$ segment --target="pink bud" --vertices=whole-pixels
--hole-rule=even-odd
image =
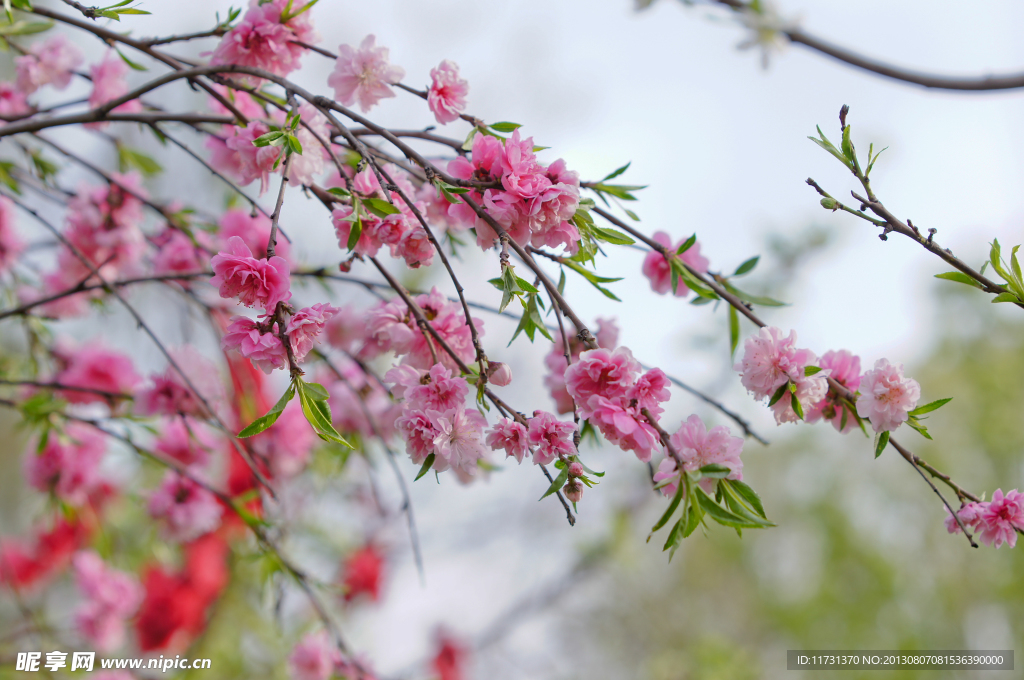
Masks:
[[[506,386],[510,384],[512,380],[512,373],[510,368],[507,364],[499,362],[490,362],[489,367],[488,376],[489,382],[497,386]]]
[[[584,473],[584,469],[581,463],[577,462],[574,462],[569,465],[568,470],[569,476],[574,477],[581,477]]]
[[[563,492],[567,500],[571,502],[576,503],[581,500],[583,493],[582,485],[578,483],[574,478],[563,487]]]

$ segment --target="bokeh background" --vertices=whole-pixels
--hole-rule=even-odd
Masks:
[[[978,492],[1024,486],[1024,335],[1019,310],[994,306],[972,290],[932,278],[948,268],[913,243],[894,237],[882,243],[864,222],[825,212],[804,180],[811,176],[837,197],[856,187],[841,166],[805,138],[818,126],[838,137],[837,110],[847,103],[858,148],[890,146],[872,173],[877,194],[896,214],[938,231],[936,239],[979,267],[994,236],[1009,246],[1024,241],[1023,95],[1019,93],[963,94],[932,92],[865,74],[795,46],[775,56],[766,70],[755,52],[735,50],[745,31],[722,12],[665,0],[640,13],[625,0],[496,3],[455,0],[321,0],[314,11],[326,47],[356,43],[372,32],[413,84],[427,83],[429,69],[445,58],[456,61],[471,85],[469,111],[489,121],[515,120],[542,145],[590,180],[632,161],[622,182],[647,185],[634,208],[648,234],[661,229],[679,240],[695,232],[713,269],[728,272],[756,253],[762,261],[745,286],[791,303],[762,315],[817,352],[849,348],[868,366],[881,356],[906,365],[928,399],[955,399],[928,422],[936,442],[903,435],[919,454]],[[426,477],[412,486],[426,570],[419,579],[402,522],[379,531],[390,555],[382,603],[346,609],[342,628],[384,677],[424,677],[438,625],[473,647],[472,678],[647,678],[662,680],[785,677],[786,649],[1024,649],[1024,558],[1019,550],[973,549],[943,529],[944,510],[914,471],[889,451],[877,461],[861,435],[840,436],[827,426],[777,428],[765,410],[748,398],[731,369],[724,310],[653,295],[639,271],[643,253],[622,249],[600,265],[623,302],[612,303],[571,278],[567,293],[582,318],[616,317],[621,340],[638,358],[712,394],[749,419],[772,445],[746,444],[744,477],[759,491],[777,528],[738,536],[722,527],[688,538],[670,563],[647,531],[665,504],[650,491],[647,468],[616,448],[586,449],[588,465],[609,473],[581,502],[578,524],[570,529],[556,501],[535,501],[546,486],[537,470],[509,465],[471,488]],[[1023,6],[1009,0],[969,4],[920,0],[841,3],[786,0],[779,8],[810,32],[891,63],[948,74],[1003,72],[1024,67]],[[238,563],[235,581],[193,655],[218,659],[202,677],[282,677],[287,646],[252,598],[253,566]],[[340,551],[366,529],[345,512],[346,483],[312,475],[297,480],[285,500],[289,522],[305,527],[288,547],[315,572],[329,579]],[[489,352],[514,368],[509,400],[524,411],[551,406],[541,383],[540,361],[550,344],[521,341],[502,351],[516,324],[485,315]],[[336,264],[334,233],[320,206],[294,193],[283,218],[301,260],[313,266]],[[150,0],[153,16],[131,18],[138,36],[194,31],[225,15],[229,2]],[[4,535],[25,528],[38,508],[19,482],[21,443],[2,452],[0,518]],[[226,197],[204,172],[169,152],[174,170],[150,183],[152,192],[218,208]],[[64,324],[62,332],[98,336],[131,352],[143,367],[159,358],[115,310],[106,310],[102,322]],[[376,121],[406,128],[430,125],[427,109],[401,95],[374,110]],[[695,411],[712,424],[729,424],[718,412],[677,390],[664,419],[671,426]],[[212,342],[186,320],[168,314],[160,329],[171,341]],[[299,82],[322,92],[331,63],[309,54]],[[478,282],[491,275],[494,258],[467,252],[461,270]],[[79,151],[114,164],[107,145],[61,131]],[[974,677],[933,672],[871,673],[873,678]],[[471,298],[494,305],[500,295],[486,286],[470,285]],[[365,292],[338,286],[335,299],[370,304]],[[393,508],[399,501],[392,479],[379,470],[382,493]],[[409,284],[452,288],[433,270]],[[305,614],[300,598],[287,601],[295,621]],[[150,139],[124,132],[139,147],[157,149]],[[194,45],[178,52],[195,55],[213,46]],[[117,472],[131,479],[131,464],[122,460]],[[403,471],[410,482],[417,469],[405,461]],[[150,304],[173,304],[156,293]]]

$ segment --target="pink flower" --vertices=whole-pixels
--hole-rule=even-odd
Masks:
[[[320,632],[307,634],[294,648],[288,659],[288,664],[292,680],[328,680],[334,675],[336,667],[343,661],[340,652],[330,639],[325,630]]]
[[[465,399],[469,391],[469,385],[465,379],[457,375],[453,377],[450,369],[440,364],[435,364],[430,371],[418,379],[415,384],[409,386],[404,392],[404,397],[409,408],[414,410],[446,412],[457,409],[464,405]],[[386,382],[397,376],[398,369],[392,369],[385,377]]]
[[[582,352],[577,361],[565,370],[565,380],[568,392],[575,399],[577,407],[583,417],[589,417],[594,407],[588,402],[592,396],[599,396],[613,400],[624,396],[635,381],[640,368],[629,349],[623,346],[613,350],[601,348]]]
[[[427,414],[432,418],[437,432],[433,444],[436,457],[434,465],[435,470],[442,471],[451,467],[463,483],[468,482],[475,474],[477,467],[477,461],[484,457],[485,453],[482,438],[482,431],[487,422],[476,409],[466,409],[461,406],[455,410],[442,413],[431,411]]]
[[[545,359],[545,364],[550,372],[545,378],[544,382],[556,404],[556,410],[558,414],[570,413],[574,411],[574,407],[572,399],[565,388],[565,372],[568,366],[564,353],[564,343],[561,333],[556,333],[552,347]],[[599,318],[597,322],[597,330],[595,334],[601,348],[613,349],[617,346],[618,328],[614,320]],[[574,336],[570,336],[569,341],[571,356],[575,362],[584,348],[582,343]]]
[[[265,192],[268,186],[270,173],[275,171],[275,165],[281,152],[281,146],[256,147],[253,141],[269,131],[269,127],[265,122],[251,120],[244,129],[232,128],[234,135],[227,138],[224,143],[226,149],[232,151],[234,156],[223,152],[216,159],[215,167],[232,172],[244,186],[258,179],[260,180],[260,193]]]
[[[20,91],[11,82],[0,82],[0,116],[7,118],[14,118],[29,114],[32,110],[27,101],[25,94]]]
[[[363,216],[362,221],[362,230],[352,252],[371,257],[376,256],[382,244],[377,233],[376,227],[380,220],[374,216]],[[353,213],[351,206],[343,205],[332,210],[332,219],[339,246],[343,249],[347,249],[354,221],[349,219]]]
[[[302,361],[311,349],[328,320],[340,310],[326,303],[317,303],[310,307],[303,308],[294,314],[288,322],[286,330],[296,361]]]
[[[781,424],[800,421],[800,418],[793,405],[793,396],[799,401],[802,410],[807,405],[819,403],[824,400],[828,392],[827,371],[822,371],[809,377],[805,376],[800,377],[794,381],[796,387],[795,392],[784,394],[771,408],[774,414],[777,424]]]
[[[969,529],[976,530],[981,520],[982,513],[987,507],[989,503],[979,503],[971,502],[963,505],[956,513],[962,523]],[[963,533],[959,524],[946,507],[947,516],[945,520],[945,527],[950,534]]]
[[[284,410],[274,425],[251,439],[254,453],[261,459],[268,461],[272,473],[275,478],[289,479],[302,472],[308,464],[312,450],[317,440],[316,436],[303,415],[298,399],[294,399]]]
[[[25,55],[16,58],[17,88],[27,96],[45,85],[52,85],[59,90],[66,89],[73,75],[73,71],[82,64],[82,54],[63,34],[57,34],[40,43],[33,44]]]
[[[258,305],[272,313],[279,302],[286,302],[291,298],[289,265],[282,257],[274,256],[267,260],[254,258],[251,251],[239,237],[233,237],[228,240],[228,250],[220,252],[210,260],[215,275],[211,280],[211,284],[218,286],[221,297],[228,298],[238,297],[243,304],[250,307]]]
[[[185,232],[169,227],[153,239],[153,243],[158,247],[158,251],[153,257],[153,274],[162,275],[181,273],[195,273],[203,270],[205,261],[208,257],[204,249],[200,245],[199,233],[195,243]]]
[[[507,364],[500,362],[490,362],[488,370],[488,382],[496,386],[508,386],[512,381],[512,373],[511,368]]]
[[[434,443],[441,432],[433,420],[425,413],[421,411],[406,411],[396,421],[395,425],[401,437],[406,443],[406,450],[414,464],[422,464],[430,454],[434,452]]]
[[[670,437],[670,441],[684,463],[684,469],[691,472],[710,464],[717,464],[731,469],[727,479],[741,480],[743,464],[740,458],[743,446],[743,438],[732,436],[728,427],[718,426],[708,431],[702,420],[695,413],[686,420],[677,432]],[[700,481],[702,488],[710,494],[715,484],[714,478],[705,478]]]
[[[91,427],[72,422],[66,426],[64,434],[51,433],[41,451],[30,451],[24,461],[24,473],[27,482],[39,491],[52,492],[55,496],[71,506],[80,506],[86,503],[90,494],[101,486],[103,480],[100,476],[99,467],[106,449],[106,437]]]
[[[660,462],[657,472],[653,476],[653,482],[657,484],[662,481],[675,478],[675,481],[660,487],[659,491],[664,495],[669,497],[674,496],[678,489],[679,468],[675,460],[668,456]]]
[[[660,404],[669,400],[670,394],[668,387],[670,383],[669,379],[661,369],[655,368],[641,375],[627,391],[624,399],[628,402],[636,399],[638,409],[647,409],[657,418],[663,411]]]
[[[649,461],[654,451],[660,444],[659,435],[640,413],[638,406],[625,406],[622,400],[612,400],[599,395],[591,396],[588,402],[589,421],[598,428],[606,439],[627,451],[633,451],[637,458],[643,462]]]
[[[109,350],[98,343],[94,343],[77,349],[60,347],[55,351],[58,357],[64,364],[64,368],[55,376],[54,381],[66,386],[84,388],[114,395],[130,394],[140,379],[133,367],[131,359],[121,353]],[[63,390],[59,393],[63,399],[73,403],[108,402],[117,398],[94,392],[75,390]]]
[[[159,437],[154,441],[154,449],[168,458],[175,460],[187,466],[204,467],[209,460],[211,451],[215,451],[218,446],[217,440],[213,437],[205,425],[197,421],[193,421],[182,418],[173,418],[166,422]]]
[[[226,351],[237,349],[244,357],[248,358],[263,371],[268,374],[274,369],[286,367],[287,362],[287,355],[286,350],[280,338],[268,330],[264,331],[253,321],[245,317],[235,316],[231,321],[221,341],[222,350]]]
[[[574,423],[558,421],[554,415],[546,412],[537,410],[529,420],[528,441],[531,446],[535,447],[533,458],[534,464],[543,465],[548,464],[563,455],[570,456],[576,453],[573,438],[575,427]]]
[[[121,646],[125,638],[125,623],[135,612],[143,600],[143,589],[135,577],[130,574],[113,569],[105,565],[99,555],[91,551],[80,551],[73,557],[76,584],[85,599],[76,609],[74,615],[76,626],[81,635],[101,652],[110,652]]]
[[[389,64],[389,48],[375,46],[375,36],[371,34],[365,37],[358,50],[346,45],[339,46],[339,54],[334,70],[328,79],[328,85],[334,88],[337,101],[346,106],[350,106],[357,102],[363,112],[367,112],[382,99],[396,96],[389,86],[398,82],[406,75],[404,69]]]
[[[503,418],[497,422],[487,435],[486,442],[493,450],[504,449],[507,457],[515,457],[520,464],[528,450],[528,430],[522,424],[508,418]]]
[[[443,60],[439,66],[431,70],[430,74],[432,82],[428,92],[428,105],[439,123],[444,124],[457,120],[461,112],[465,110],[469,86],[466,80],[459,78],[459,70],[456,64],[448,60]]]
[[[24,243],[18,235],[14,224],[15,220],[14,215],[15,207],[12,201],[4,196],[0,196],[0,273],[8,271],[24,250]]]
[[[209,413],[189,387],[182,376],[174,366],[168,366],[164,373],[151,376],[152,384],[139,392],[135,402],[136,411],[142,415],[173,415],[180,414],[201,417],[208,417]],[[225,397],[223,385],[219,378],[218,371],[214,363],[202,355],[191,345],[170,349],[169,351],[177,367],[183,371],[191,384],[211,406],[221,402]]]
[[[404,233],[395,250],[395,254],[402,257],[409,268],[416,268],[428,266],[432,263],[435,250],[425,230],[421,226],[416,225]]]
[[[220,243],[225,244],[233,237],[240,237],[252,253],[266,253],[271,229],[271,220],[262,213],[235,208],[225,211],[218,222],[219,230],[218,234]],[[283,258],[287,261],[291,262],[289,242],[279,234],[274,254]]]
[[[220,525],[222,509],[217,497],[194,481],[173,471],[168,471],[161,485],[150,496],[148,507],[150,515],[156,519],[165,519],[167,534],[173,541],[188,542],[216,529]],[[193,476],[197,476],[197,472],[193,469]]]
[[[657,293],[663,295],[671,291],[671,267],[668,260],[660,252],[652,250],[645,258],[642,269],[644,275],[649,279],[652,289]],[[707,273],[709,265],[709,260],[701,255],[699,242],[695,242],[691,247],[678,256],[681,260],[695,270],[701,273]],[[673,253],[684,243],[683,239],[673,245],[667,233],[659,231],[652,236],[653,240],[669,249]],[[674,294],[678,297],[685,297],[690,290],[681,279]]]
[[[143,221],[143,198],[147,195],[141,185],[141,176],[135,172],[125,175],[112,174],[113,183],[97,186],[82,185],[69,201],[66,216],[68,224],[64,235],[68,242],[95,267],[104,278],[110,279],[137,272],[145,244],[145,238],[140,228]],[[68,247],[62,247],[58,252],[58,269],[68,279],[86,280],[91,272]]]
[[[1024,529],[1024,496],[1015,489],[1003,494],[1001,489],[997,489],[994,493],[991,501],[983,504],[979,514],[977,528],[979,538],[986,544],[999,548],[1004,543],[1008,543],[1012,549],[1015,545],[1017,538],[1017,529]]]
[[[285,76],[299,67],[299,62],[306,49],[292,43],[293,40],[314,44],[319,38],[309,21],[309,11],[286,23],[281,22],[282,10],[289,4],[285,1],[276,1],[252,6],[237,25],[222,38],[211,58],[211,64],[237,64],[268,71],[280,76]],[[292,14],[302,8],[306,3],[297,1],[291,9]],[[250,81],[256,79],[245,77]]]
[[[88,102],[90,107],[94,109],[123,96],[129,92],[129,87],[125,78],[130,69],[127,65],[114,50],[109,50],[101,62],[90,67],[93,89]],[[128,113],[142,112],[142,103],[137,99],[133,99],[114,108],[113,112]],[[105,123],[92,123],[86,125],[98,128],[105,126]]]
[[[861,378],[860,358],[846,350],[826,352],[820,359],[819,364],[823,371],[828,371],[828,375],[854,393],[859,389]],[[850,409],[840,403],[837,395],[829,388],[826,397],[809,408],[804,404],[806,422],[815,422],[823,418],[831,422],[837,431],[845,433],[857,427],[856,419],[852,413],[843,414]],[[843,427],[843,419],[847,424]]]
[[[861,393],[856,402],[857,411],[861,418],[870,419],[873,429],[878,432],[895,430],[908,419],[908,412],[915,408],[920,397],[920,385],[916,380],[904,377],[902,364],[892,365],[885,359],[879,359],[871,370],[865,372],[861,380]]]
[[[797,382],[805,377],[803,369],[816,361],[816,355],[809,350],[795,348],[796,334],[793,330],[788,337],[783,338],[780,329],[773,327],[760,328],[759,334],[746,340],[744,344],[744,355],[742,361],[735,365],[734,369],[742,374],[741,384],[757,399],[773,396],[777,388],[789,381]]]

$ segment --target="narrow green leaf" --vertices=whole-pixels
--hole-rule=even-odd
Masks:
[[[730,356],[734,357],[738,344],[740,333],[739,318],[738,313],[734,307],[729,306],[728,310],[730,341]],[[705,298],[695,298],[698,300],[705,300]]]
[[[602,183],[619,176],[623,174],[630,166],[632,162],[628,162],[611,173],[602,179],[601,182]]]
[[[652,535],[667,524],[676,511],[684,495],[685,487],[683,481],[679,478],[677,489],[668,507],[661,517],[652,528],[647,540],[648,542]]]
[[[889,441],[890,435],[890,431],[884,431],[876,436],[875,445],[875,458],[878,458],[886,447]]]
[[[748,485],[740,480],[727,480],[720,483],[736,494],[752,511],[763,519],[767,520],[767,518],[759,495]]]
[[[679,521],[676,522],[669,534],[662,551],[670,551],[669,559],[670,562],[683,538],[684,522],[685,517],[681,517]]]
[[[724,508],[718,504],[697,485],[693,485],[693,490],[703,511],[707,513],[710,517],[720,524],[736,528],[760,528],[766,526],[765,522],[759,521],[755,522],[744,518]]]
[[[426,458],[414,480],[417,481],[425,475],[431,468],[433,464],[435,459],[435,453],[430,453]]]
[[[542,500],[548,496],[551,495],[560,490],[565,483],[568,477],[568,469],[565,469],[555,478],[545,493],[541,496],[539,500]]]
[[[489,125],[489,128],[498,132],[506,133],[510,133],[523,126],[513,122],[502,121]]]
[[[696,235],[695,233],[680,245],[676,252],[677,256],[685,252],[695,244],[696,240]]]
[[[303,382],[300,382],[301,387],[311,399],[319,401],[327,401],[330,397],[329,393],[321,384],[315,383]]]
[[[795,392],[791,393],[791,405],[798,418],[802,420],[804,419],[804,413],[800,402]]]
[[[908,413],[909,416],[919,416],[936,410],[952,400],[952,398],[946,398],[937,400],[916,408]]]
[[[722,479],[732,473],[731,469],[725,466],[718,464],[712,463],[702,466],[699,470],[702,476],[711,478]]]
[[[391,203],[385,200],[377,198],[365,198],[362,202],[369,211],[379,217],[383,218],[389,215],[400,213],[399,209]]]
[[[753,270],[757,265],[759,261],[759,256],[754,256],[741,264],[734,272],[733,276],[741,276],[746,274]]]
[[[788,381],[780,386],[773,395],[769,401],[768,406],[770,407],[779,401],[786,392],[790,384]]]
[[[819,373],[822,369],[816,366],[806,366],[804,369],[804,373],[805,377],[807,377]]]
[[[936,278],[958,282],[981,289],[982,285],[974,279],[959,271],[953,271],[935,275]]]
[[[997,295],[992,298],[991,303],[1015,302],[1019,302],[1019,298],[1013,293],[1009,292],[1005,292]]]
[[[594,235],[597,239],[606,242],[617,245],[631,245],[636,243],[634,239],[614,229],[593,225],[591,228]]]
[[[293,382],[288,388],[276,404],[271,409],[268,413],[254,421],[238,433],[238,438],[245,438],[253,436],[264,431],[274,424],[290,401],[295,395],[295,387]]]

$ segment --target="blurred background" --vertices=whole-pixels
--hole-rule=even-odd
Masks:
[[[1023,242],[1024,93],[953,94],[887,81],[792,45],[763,69],[757,52],[736,50],[746,33],[725,12],[664,0],[639,13],[627,0],[495,3],[454,0],[380,0],[370,3],[322,0],[313,11],[326,48],[356,43],[371,32],[417,87],[441,59],[454,59],[471,86],[468,111],[488,121],[514,120],[543,147],[545,163],[561,157],[585,179],[598,179],[630,161],[623,183],[647,185],[634,209],[645,232],[666,231],[677,241],[695,232],[714,271],[730,272],[753,254],[762,259],[744,287],[791,303],[761,315],[816,352],[849,348],[867,368],[882,356],[903,364],[922,385],[922,399],[955,398],[928,422],[935,442],[904,433],[903,443],[977,493],[1023,486],[1024,325],[1019,313],[962,286],[932,278],[949,267],[905,239],[879,240],[867,223],[821,210],[807,176],[839,198],[856,186],[837,162],[806,139],[818,125],[835,140],[840,106],[847,103],[858,149],[889,147],[871,175],[878,198],[977,268],[994,236],[1008,246]],[[535,501],[547,485],[536,470],[511,464],[471,487],[427,476],[411,486],[426,569],[421,583],[401,521],[379,531],[389,556],[381,602],[346,607],[341,627],[383,677],[426,677],[438,626],[471,647],[470,678],[647,678],[663,680],[785,677],[786,649],[1024,649],[1024,558],[1019,550],[971,547],[943,529],[944,510],[916,473],[890,451],[874,461],[869,440],[824,426],[776,427],[768,412],[745,394],[731,367],[724,310],[653,295],[640,271],[643,252],[621,249],[599,264],[601,275],[627,277],[612,286],[623,302],[611,303],[580,280],[569,279],[567,295],[584,320],[614,316],[635,356],[707,392],[744,416],[771,444],[746,441],[744,478],[760,492],[775,529],[738,536],[720,526],[687,539],[670,563],[660,548],[665,532],[644,541],[666,502],[650,491],[647,468],[617,448],[584,449],[588,466],[609,472],[581,501],[577,526],[569,527],[557,501]],[[943,74],[977,75],[1024,69],[1024,6],[1008,0],[974,3],[867,0],[852,4],[785,0],[778,9],[810,32],[886,62]],[[283,677],[287,642],[259,617],[253,565],[238,563],[232,586],[215,611],[210,632],[190,654],[217,660],[201,677]],[[295,481],[283,501],[289,521],[304,526],[288,547],[315,573],[329,579],[341,550],[366,529],[343,509],[349,482],[310,474]],[[484,315],[488,352],[514,369],[508,400],[524,411],[551,407],[539,368],[550,343],[520,340],[504,351],[516,323]],[[320,205],[291,194],[283,223],[295,240],[297,259],[312,266],[337,265],[334,232]],[[148,36],[200,30],[226,14],[228,2],[150,0],[153,17],[132,17],[133,33]],[[2,452],[0,526],[7,535],[28,527],[39,501],[20,487],[21,443]],[[171,154],[173,171],[149,183],[152,193],[222,208],[226,197],[202,170]],[[135,355],[142,371],[159,357],[114,309],[101,322],[60,324],[63,333],[101,336]],[[375,121],[407,129],[432,124],[426,108],[402,94],[373,110]],[[676,389],[664,419],[669,430],[695,411],[710,424],[732,424],[700,401]],[[297,81],[322,93],[331,62],[309,54]],[[465,249],[463,282],[493,276],[493,257]],[[170,314],[160,328],[171,342],[211,340]],[[53,133],[97,160],[116,163],[108,147],[64,131]],[[872,678],[975,677],[965,672],[872,672]],[[409,284],[452,290],[436,267]],[[368,306],[372,297],[339,285],[334,299]],[[470,298],[496,305],[499,292],[471,284]],[[161,100],[179,107],[205,103],[181,90]],[[386,503],[400,502],[391,477],[379,472]],[[157,152],[153,139],[122,131],[135,146]],[[181,47],[177,53],[199,55],[213,43]],[[307,611],[296,597],[288,603],[296,621]],[[469,131],[459,122],[443,131],[457,138]],[[402,471],[410,482],[417,469],[403,459]],[[1020,677],[988,671],[985,678]]]

